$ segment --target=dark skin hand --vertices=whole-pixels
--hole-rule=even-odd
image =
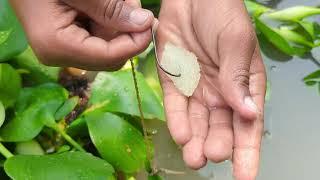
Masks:
[[[136,0],[89,0],[42,0],[37,2],[30,0],[12,0],[10,1],[16,12],[24,27],[29,41],[38,58],[45,64],[56,66],[71,66],[85,69],[102,70],[115,70],[120,68],[125,63],[127,59],[141,52],[149,45],[151,38],[151,33],[150,28],[154,19],[152,12],[141,8],[140,1]]]
[[[195,53],[201,66],[201,78],[197,89],[191,97],[185,97],[175,88],[172,82],[165,73],[159,70],[159,74],[164,92],[164,102],[169,129],[174,140],[183,147],[183,159],[190,168],[197,169],[203,167],[207,161],[220,162],[232,158],[234,178],[241,180],[255,180],[258,170],[260,146],[263,130],[263,116],[266,75],[255,34],[249,17],[242,0],[218,0],[214,1],[208,0],[163,0],[158,24],[157,37],[160,57],[164,46],[168,41]]]

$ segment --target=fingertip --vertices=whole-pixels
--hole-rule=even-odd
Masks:
[[[174,133],[172,133],[173,140],[179,145],[183,145],[189,142],[187,141],[190,141],[191,137],[191,132],[189,132],[189,131],[185,129],[180,129],[182,130],[178,130]]]
[[[147,29],[150,29],[152,26],[153,25],[154,17],[153,13],[149,10],[141,8],[133,9],[129,16],[129,19],[131,26],[132,31],[137,31],[135,32],[144,31]],[[129,26],[130,28],[130,25]]]
[[[203,141],[201,138],[197,138],[193,137],[183,148],[183,157],[184,161],[188,167],[192,169],[197,170],[205,166],[207,162],[207,161],[203,153]]]
[[[191,128],[190,130],[189,124],[183,123],[181,123],[178,129],[176,125],[169,122],[168,126],[169,126],[170,133],[172,137],[176,144],[180,145],[184,145],[189,142],[192,137]]]

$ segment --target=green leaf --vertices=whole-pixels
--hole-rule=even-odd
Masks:
[[[5,110],[4,106],[0,100],[0,128],[2,126],[5,120]]]
[[[307,34],[312,38],[310,39],[314,40],[318,37],[316,37],[316,32],[315,23],[306,21],[299,21],[297,22],[304,31],[308,33]]]
[[[279,29],[277,28],[273,28],[273,30],[283,37],[285,39],[288,41],[302,45],[312,48],[314,47],[314,46],[313,42],[308,41],[305,37],[296,32],[289,29],[290,28],[283,27]]]
[[[248,12],[249,12],[250,16],[258,17],[259,16],[264,13],[268,11],[271,11],[271,9],[267,7],[257,3],[250,0],[246,0],[244,1]]]
[[[30,140],[32,141],[21,142],[17,142],[15,150],[16,154],[25,155],[44,155],[45,153],[44,151],[38,142],[34,140]]]
[[[313,72],[305,77],[304,76],[303,80],[306,84],[306,85],[310,86],[314,85],[318,82],[320,82],[320,70],[316,70],[318,71]]]
[[[77,105],[79,101],[79,97],[78,96],[74,96],[76,97],[73,97],[64,102],[64,103],[58,110],[55,115],[55,119],[58,120],[62,119],[63,118],[69,114]]]
[[[288,41],[273,29],[266,24],[258,18],[255,18],[255,20],[256,28],[276,47],[284,53],[291,56],[295,55],[299,55],[299,56],[303,55],[306,51],[307,50],[299,48],[293,47],[291,46]]]
[[[9,159],[5,162],[4,167],[6,172],[12,179],[17,180],[115,180],[113,167],[105,161],[96,157],[92,156],[91,154],[79,152],[70,152],[66,153],[58,154],[42,156],[30,155],[21,155],[15,156]]]
[[[305,84],[308,86],[313,86],[317,84],[317,82],[315,81],[305,81]]]
[[[160,3],[160,0],[141,0],[142,4],[145,5],[158,5],[159,7]]]
[[[5,31],[0,31],[0,44],[2,44],[6,42],[10,36],[11,32],[12,34],[12,29]]]
[[[295,6],[297,7],[293,7],[282,10],[269,13],[266,14],[267,17],[278,20],[283,21],[297,21],[307,17],[315,15],[320,14],[320,8],[304,6]]]
[[[123,113],[135,116],[140,116],[136,96],[133,79],[131,72],[131,70],[122,70],[124,71],[112,72],[102,72],[98,74],[92,85],[92,93],[89,102],[90,106],[103,103],[103,102],[108,101],[110,102],[103,108],[105,112],[106,111]],[[164,121],[164,114],[162,105],[151,88],[147,84],[142,74],[137,72],[138,87],[139,87],[142,103],[142,108],[146,119],[152,119],[156,118]]]
[[[7,0],[0,0],[0,62],[6,61],[24,51],[27,47],[27,40],[26,40],[24,32],[21,26]]]
[[[15,108],[15,117],[6,124],[0,130],[0,137],[2,141],[18,142],[31,140],[32,139],[39,134],[45,124],[54,123],[54,116],[59,107],[67,100],[68,94],[66,90],[59,85],[55,84],[46,84],[35,87],[23,89],[17,101]]]
[[[28,73],[23,75],[23,77],[24,81],[31,85],[37,85],[50,82],[56,82],[58,81],[59,73],[61,68],[55,67],[51,67],[41,64],[30,47],[28,49],[18,56],[13,59],[11,63],[18,69],[24,69],[28,71]]]
[[[67,128],[67,134],[69,134],[71,136],[77,136],[84,137],[88,135],[88,130],[87,125],[85,121],[84,117],[80,116],[82,117],[80,117],[73,121],[71,123]]]
[[[118,116],[107,112],[94,111],[86,115],[85,117],[88,127],[91,139],[95,146],[98,150],[102,157],[114,166],[118,170],[122,171],[126,173],[133,173],[138,171],[143,168],[147,159],[146,154],[146,147],[144,139],[140,131],[133,126],[129,123]]]
[[[162,176],[156,175],[151,175],[153,176],[149,175],[148,178],[148,180],[164,180],[164,178],[160,177]]]
[[[0,64],[0,102],[1,100],[5,108],[13,106],[18,96],[21,89],[21,79],[20,75],[16,72],[17,71],[10,66],[11,65],[5,64]]]

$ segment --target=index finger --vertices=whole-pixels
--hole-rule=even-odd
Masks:
[[[259,164],[260,149],[263,130],[263,118],[264,104],[266,84],[266,78],[265,71],[262,59],[259,51],[259,47],[257,46],[254,53],[250,70],[249,89],[252,97],[260,112],[256,120],[252,121],[247,120],[242,118],[238,113],[234,112],[234,136],[235,144],[233,156],[233,172],[236,179],[242,180],[254,180],[258,174]]]

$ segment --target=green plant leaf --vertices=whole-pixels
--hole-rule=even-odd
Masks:
[[[272,44],[284,53],[291,56],[295,55],[299,55],[300,56],[304,54],[305,54],[306,50],[301,48],[292,47],[287,40],[262,21],[258,18],[255,18],[255,22],[257,30],[261,32]]]
[[[44,155],[45,153],[44,151],[38,142],[34,140],[30,140],[32,141],[20,142],[16,143],[16,145],[15,150],[16,154],[25,155]]]
[[[91,154],[79,152],[68,152],[66,153],[57,154],[51,155],[42,156],[30,155],[21,155],[15,156],[9,159],[5,162],[4,167],[6,172],[12,179],[19,180],[83,180],[115,180],[113,167],[105,161],[96,157],[92,156]]]
[[[267,7],[257,3],[250,0],[246,0],[244,1],[248,12],[249,12],[250,16],[257,17],[264,13],[268,11],[269,11],[273,10]]]
[[[5,110],[4,106],[0,100],[0,128],[2,126],[5,120]]]
[[[8,64],[0,64],[0,102],[1,100],[5,108],[13,106],[18,96],[21,89],[21,78],[20,76],[15,69],[14,69]]]
[[[311,86],[315,85],[316,83],[320,83],[320,70],[316,70],[318,71],[313,72],[305,77],[303,78],[303,82],[304,81],[306,85]]]
[[[30,88],[24,88],[21,93],[17,101],[15,108],[15,117],[6,124],[0,130],[0,137],[2,141],[18,142],[31,140],[32,139],[39,134],[45,124],[54,123],[54,116],[58,108],[67,100],[68,94],[66,90],[59,85],[50,83]]]
[[[115,169],[122,171],[126,173],[132,173],[136,172],[145,166],[146,158],[146,147],[144,139],[142,133],[129,123],[123,119],[116,115],[107,112],[95,111],[86,115],[85,117],[88,127],[91,139],[95,146],[98,150],[102,157],[115,167]]]
[[[0,0],[0,62],[6,61],[22,52],[26,49],[27,45],[27,40],[26,40],[24,32],[21,26],[7,0]]]
[[[136,96],[133,79],[131,72],[131,70],[122,70],[124,71],[112,72],[100,72],[97,76],[92,85],[92,92],[91,96],[89,100],[89,105],[91,106],[102,103],[106,101],[111,102],[103,108],[105,112],[106,111],[123,113],[135,116],[140,116]],[[138,87],[139,87],[142,103],[142,108],[146,119],[152,119],[156,118],[164,121],[164,116],[163,107],[159,100],[156,96],[153,91],[148,85],[145,80],[142,74],[137,72]]]
[[[160,0],[143,0],[141,1],[143,5],[160,5]]]
[[[74,96],[76,97],[73,97],[64,102],[64,103],[58,110],[55,114],[55,118],[56,120],[60,120],[69,114],[77,105],[79,101],[79,97],[78,96]]]
[[[160,177],[162,176],[156,175],[151,175],[153,176],[149,175],[148,178],[148,180],[164,180],[164,178]]]
[[[316,29],[315,25],[317,25],[313,22],[305,21],[299,21],[297,22],[302,29],[309,35],[312,40],[315,40],[317,38],[316,35]]]
[[[51,67],[41,64],[30,47],[28,49],[21,54],[17,56],[11,61],[9,62],[13,64],[15,68],[20,69],[24,69],[28,71],[28,73],[24,74],[23,73],[23,78],[26,83],[32,85],[39,85],[44,83],[53,82],[57,82],[61,68],[55,67]]]
[[[303,45],[308,47],[313,48],[314,46],[313,42],[308,41],[305,37],[296,32],[289,29],[290,28],[283,27],[281,28],[273,28],[273,30],[283,37],[285,39],[288,41],[290,41],[297,44]]]
[[[297,21],[307,17],[320,14],[320,8],[304,6],[294,6],[296,7],[292,7],[274,12],[266,13],[266,16],[272,19],[274,19],[282,21]]]

